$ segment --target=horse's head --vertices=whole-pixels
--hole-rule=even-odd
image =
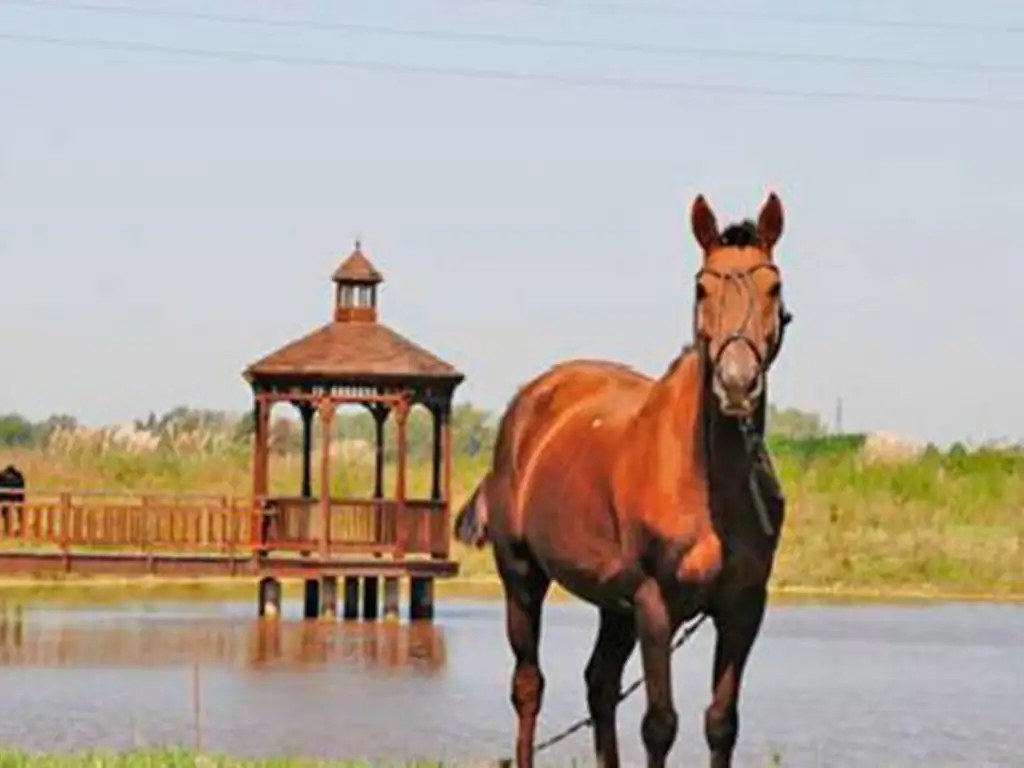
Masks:
[[[781,347],[784,328],[791,318],[783,304],[781,274],[773,259],[773,250],[783,231],[784,215],[781,201],[772,191],[760,211],[756,223],[748,220],[719,231],[714,213],[702,195],[697,196],[691,208],[691,229],[703,251],[702,264],[696,275],[696,297],[694,309],[694,336],[709,366],[713,392],[726,415],[744,418],[752,416],[765,384],[767,372]]]

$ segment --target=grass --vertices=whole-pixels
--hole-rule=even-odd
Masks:
[[[307,758],[272,758],[248,759],[201,754],[181,749],[141,750],[118,753],[108,752],[94,752],[63,755],[33,754],[21,752],[0,752],[0,768],[101,768],[190,768],[312,768],[320,766],[334,768],[356,768],[382,764],[353,760],[331,762]],[[435,762],[402,762],[395,764],[403,768],[431,768],[442,764]]]
[[[453,768],[459,764],[430,761],[409,761],[375,762],[357,760],[329,761],[297,757],[248,759],[202,754],[180,749],[165,750],[145,750],[116,753],[95,752],[66,755],[43,755],[12,751],[0,751],[0,768],[154,768],[158,767],[181,768],[359,768],[374,766],[393,766],[397,768],[440,768],[446,766]],[[782,766],[783,762],[780,753],[772,752],[763,763],[768,766]],[[590,765],[590,760],[568,759],[563,764],[567,766]],[[479,761],[470,761],[470,764],[479,765]]]
[[[1024,598],[1024,452],[1003,450],[927,452],[911,460],[893,463],[867,461],[855,440],[778,441],[772,451],[788,500],[788,513],[772,585],[783,594],[829,593],[884,597],[944,595]],[[127,491],[203,492],[244,495],[250,493],[250,456],[245,446],[212,454],[140,454],[85,452],[54,454],[36,451],[0,453],[0,464],[14,460],[37,489],[113,489]],[[461,564],[460,587],[453,584],[442,589],[492,588],[495,576],[489,552],[472,550],[453,544],[453,552]],[[485,472],[486,459],[457,457],[452,471],[456,507]],[[294,494],[299,486],[300,462],[296,456],[275,456],[271,463],[271,491]],[[333,495],[367,495],[372,483],[371,466],[349,466],[331,481]],[[427,496],[431,474],[424,464],[410,467],[407,483],[411,496]],[[385,487],[394,487],[394,466],[387,467]],[[314,488],[320,487],[314,467]]]

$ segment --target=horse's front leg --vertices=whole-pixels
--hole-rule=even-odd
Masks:
[[[674,707],[671,683],[671,638],[675,628],[659,584],[654,578],[648,578],[641,585],[635,594],[635,617],[637,634],[640,643],[648,707],[642,722],[642,738],[646,749],[648,768],[661,768],[665,765],[667,756],[677,736],[678,718]]]
[[[732,764],[732,756],[739,734],[739,720],[738,703],[742,677],[749,654],[760,629],[767,600],[766,584],[748,587],[738,594],[734,601],[725,601],[712,617],[716,626],[717,636],[714,657],[712,689],[712,700],[705,712],[705,738],[711,754],[710,765],[714,768],[729,768]]]

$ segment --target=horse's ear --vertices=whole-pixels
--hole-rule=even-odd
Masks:
[[[691,207],[691,227],[695,238],[705,253],[709,251],[719,240],[719,231],[715,216],[711,208],[702,194],[698,194]]]
[[[768,196],[760,211],[757,224],[757,228],[759,237],[769,251],[773,248],[781,236],[784,228],[784,211],[781,201],[773,190]]]

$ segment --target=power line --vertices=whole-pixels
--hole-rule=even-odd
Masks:
[[[685,46],[657,46],[635,43],[578,39],[558,39],[485,32],[443,31],[349,22],[323,22],[295,19],[278,19],[167,9],[157,9],[119,4],[100,4],[84,2],[49,3],[32,0],[0,0],[0,4],[43,9],[118,15],[134,17],[256,26],[269,28],[340,32],[410,38],[489,43],[510,46],[527,46],[554,49],[603,51],[654,55],[851,65],[928,70],[947,70],[996,74],[1024,74],[1024,65],[998,64],[965,61],[951,62],[865,56],[852,56],[736,48],[731,49]]]
[[[737,96],[887,103],[915,105],[977,107],[1012,110],[1024,109],[1024,101],[964,96],[935,96],[871,92],[782,89],[730,84],[714,84],[680,81],[563,74],[550,72],[409,65],[383,61],[281,55],[252,51],[193,48],[121,41],[17,34],[0,32],[0,42],[57,46],[66,48],[169,55],[239,63],[267,63],[353,70],[377,73],[444,77],[530,83],[546,83],[572,86],[613,88],[621,90],[656,91],[671,93],[698,93]]]
[[[1024,25],[999,25],[954,21],[929,21],[890,19],[879,19],[807,14],[773,14],[747,10],[711,9],[704,7],[624,3],[599,0],[595,2],[567,2],[556,0],[439,0],[450,3],[499,5],[509,7],[537,8],[542,10],[595,12],[625,15],[657,15],[743,21],[756,23],[834,26],[887,29],[903,29],[948,32],[972,32],[988,34],[1024,34]]]

